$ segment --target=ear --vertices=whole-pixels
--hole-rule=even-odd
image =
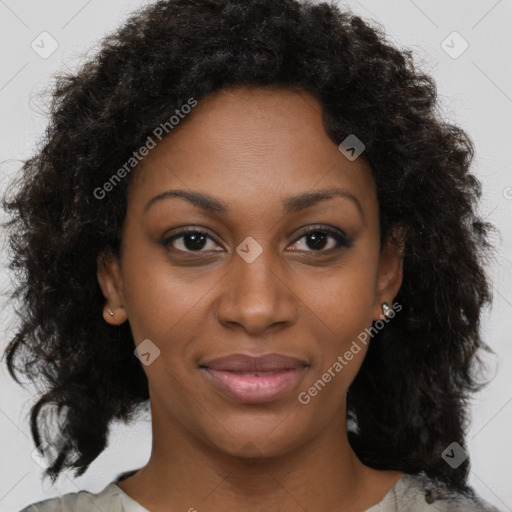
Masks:
[[[401,286],[403,277],[403,252],[405,240],[405,230],[400,227],[396,227],[393,231],[382,249],[379,264],[376,292],[376,301],[373,316],[374,321],[381,320],[383,317],[382,303],[387,302],[390,307]]]
[[[122,280],[120,265],[117,257],[111,253],[101,253],[97,259],[97,278],[101,289],[106,301],[103,311],[103,317],[106,322],[112,325],[119,325],[127,320],[127,314],[124,305],[124,300]],[[113,312],[113,316],[109,311]]]

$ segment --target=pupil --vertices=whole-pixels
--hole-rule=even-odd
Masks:
[[[201,249],[204,247],[204,243],[206,238],[204,234],[198,233],[193,233],[186,235],[184,243],[188,250],[196,250]],[[187,243],[188,241],[192,241],[191,243]]]
[[[324,233],[318,232],[313,232],[315,233],[311,233],[307,236],[309,236],[310,240],[313,240],[313,243],[311,248],[318,249],[322,249],[325,245],[325,240],[326,238]]]

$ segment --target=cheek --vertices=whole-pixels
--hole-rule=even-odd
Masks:
[[[177,340],[185,334],[187,327],[197,323],[201,312],[201,296],[204,296],[204,287],[201,287],[202,293],[196,293],[195,287],[184,287],[184,284],[163,275],[161,279],[150,279],[155,276],[149,276],[146,280],[142,274],[132,282],[126,293],[126,305],[131,327],[135,338],[153,338],[155,343],[166,344],[173,340]]]
[[[146,249],[140,244],[126,249],[126,257],[123,261],[123,288],[126,308],[132,332],[136,343],[148,338],[162,349],[162,353],[176,364],[176,355],[186,349],[186,340],[194,339],[207,317],[207,310],[210,293],[214,293],[219,276],[212,271],[206,272],[191,268],[185,270],[173,268],[161,253],[150,247]]]
[[[315,280],[311,279],[306,283],[307,295],[306,305],[309,312],[304,328],[314,334],[320,345],[312,374],[308,385],[312,385],[320,379],[329,382],[327,394],[322,391],[327,404],[334,405],[338,403],[357,374],[366,354],[369,340],[365,330],[371,326],[375,299],[377,258],[363,255],[361,250],[346,260],[342,265],[333,271],[328,279]],[[322,384],[318,382],[317,389],[321,388]]]
[[[376,259],[363,256],[359,252],[354,254],[331,272],[316,279],[311,275],[303,284],[305,298],[304,302],[313,312],[315,317],[327,327],[334,335],[344,337],[357,335],[360,330],[371,324],[376,290]]]

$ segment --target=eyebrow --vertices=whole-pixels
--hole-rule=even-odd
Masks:
[[[323,201],[338,197],[347,199],[354,203],[362,217],[365,218],[363,209],[357,197],[347,190],[336,188],[325,189],[302,193],[298,195],[286,198],[283,202],[284,214],[291,214],[305,209]],[[228,205],[222,201],[206,194],[197,192],[181,190],[167,190],[153,197],[146,205],[144,209],[144,213],[154,204],[162,200],[174,197],[183,198],[195,206],[208,212],[220,214],[225,214],[230,211]]]

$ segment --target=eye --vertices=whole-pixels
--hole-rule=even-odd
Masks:
[[[350,248],[353,244],[351,240],[340,231],[336,231],[320,226],[313,226],[302,233],[299,239],[291,246],[293,251],[299,250],[300,251],[306,250],[306,252],[329,252],[332,250],[340,249],[342,247]],[[309,251],[300,247],[300,241],[305,238],[305,246],[313,249]]]
[[[206,247],[208,241],[212,241],[216,243],[206,232],[195,229],[187,229],[163,240],[162,243],[167,249],[170,246],[177,251],[186,252],[206,252],[209,250],[201,251]],[[174,244],[177,240],[180,243]],[[212,251],[216,249],[208,249]]]

